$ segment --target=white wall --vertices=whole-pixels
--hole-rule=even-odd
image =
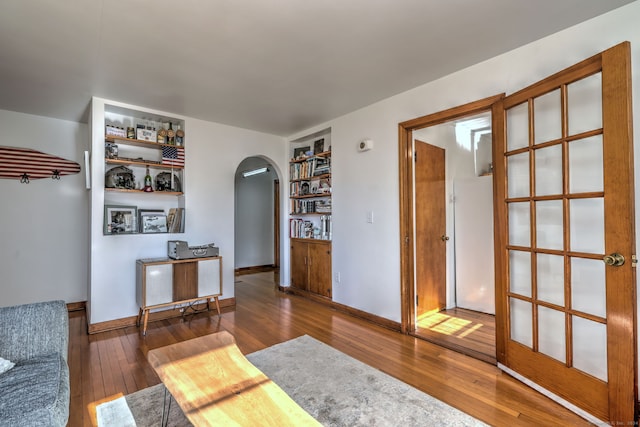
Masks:
[[[333,210],[334,232],[333,245],[334,301],[400,322],[399,198],[398,167],[398,123],[504,92],[512,93],[530,84],[623,41],[628,40],[632,43],[634,101],[636,113],[638,109],[636,100],[640,99],[640,27],[636,24],[640,16],[640,1],[629,5],[533,43],[341,117],[294,136],[299,136],[326,127],[332,127],[333,163]],[[357,153],[356,145],[364,136],[374,140],[375,149],[364,153]],[[366,224],[367,210],[374,210],[375,220],[373,224]],[[634,125],[637,136],[640,124],[636,118]],[[337,271],[341,277],[341,284],[335,281]],[[640,186],[636,181],[636,191],[640,190]],[[640,170],[636,160],[636,171]]]
[[[0,145],[34,149],[80,163],[82,169],[79,174],[64,176],[58,181],[47,179],[32,180],[29,184],[23,184],[18,180],[0,179],[0,195],[2,202],[0,213],[0,272],[0,307],[60,298],[68,302],[84,301],[87,297],[86,289],[88,258],[88,193],[85,188],[83,152],[88,149],[88,125],[0,110],[0,127],[2,134]]]
[[[272,167],[265,173],[244,178],[242,172],[264,166],[271,166],[268,162],[261,158],[251,157],[246,159],[240,164],[236,174],[235,185],[235,268],[250,267],[268,265],[273,265],[274,259],[274,180],[278,178]]]

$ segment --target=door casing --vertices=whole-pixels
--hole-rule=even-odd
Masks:
[[[416,311],[415,302],[416,298],[414,285],[415,281],[415,242],[414,235],[415,231],[414,222],[414,170],[413,131],[473,115],[493,110],[495,104],[506,95],[499,94],[494,96],[453,108],[407,121],[399,124],[399,167],[400,189],[400,234],[401,312],[401,330],[405,333],[413,333],[416,328]]]

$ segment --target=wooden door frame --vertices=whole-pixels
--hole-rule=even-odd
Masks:
[[[463,105],[403,122],[398,124],[399,138],[400,232],[401,329],[403,333],[413,333],[416,327],[415,314],[415,292],[414,288],[415,278],[414,269],[415,265],[414,236],[414,202],[413,198],[414,190],[413,176],[414,174],[413,131],[492,110],[492,122],[495,115],[493,109],[496,103],[506,96],[502,93]],[[494,137],[491,145],[495,144]],[[496,184],[494,179],[494,189]]]

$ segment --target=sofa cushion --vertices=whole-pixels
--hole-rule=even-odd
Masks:
[[[68,367],[62,355],[55,353],[17,362],[13,369],[0,376],[0,426],[11,425],[50,426],[60,425],[64,426],[68,417],[69,386],[68,379]],[[28,419],[28,424],[23,423]]]

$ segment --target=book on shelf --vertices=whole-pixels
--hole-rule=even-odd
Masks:
[[[184,208],[170,208],[167,217],[167,229],[169,233],[180,233],[184,232],[184,222],[185,212]]]
[[[310,194],[310,182],[308,181],[298,181],[294,182],[290,182],[290,196],[301,196]]]
[[[290,213],[295,214],[322,213],[330,213],[332,208],[332,204],[331,199],[317,199],[307,200],[292,199],[290,202]]]
[[[301,162],[295,162],[290,164],[290,179],[293,180],[303,179],[328,174],[331,172],[331,157],[313,157]]]
[[[312,238],[326,240],[331,240],[332,230],[331,215],[322,215],[316,223],[309,220],[304,220],[300,218],[293,218],[289,220],[290,234],[290,238]]]

